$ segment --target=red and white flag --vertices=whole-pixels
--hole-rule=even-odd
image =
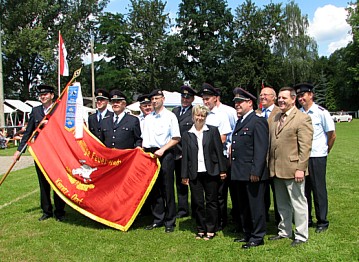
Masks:
[[[67,53],[64,42],[63,41],[61,34],[59,32],[59,65],[60,71],[59,69],[60,75],[65,76],[69,76],[69,69],[68,64],[66,59],[67,57]]]

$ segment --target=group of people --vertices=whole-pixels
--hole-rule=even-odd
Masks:
[[[198,92],[189,86],[181,86],[181,106],[174,108],[171,113],[164,105],[165,97],[162,90],[157,89],[148,94],[139,96],[141,115],[134,116],[125,112],[127,98],[119,89],[109,91],[99,88],[95,92],[97,112],[89,116],[88,127],[91,133],[105,145],[112,148],[127,149],[142,147],[144,151],[153,154],[161,163],[159,175],[143,208],[150,207],[153,218],[152,223],[144,228],[148,230],[164,226],[166,234],[174,231],[176,219],[192,215],[196,222],[196,239],[212,240],[228,223],[227,198],[229,190],[232,203],[232,218],[237,224],[243,234],[241,238],[236,238],[234,242],[243,242],[242,248],[246,249],[263,245],[269,213],[271,190],[273,193],[275,218],[279,233],[268,240],[276,240],[293,237],[292,220],[295,225],[294,236],[291,246],[299,245],[308,241],[308,227],[313,224],[311,212],[313,196],[317,224],[315,232],[319,233],[328,229],[329,223],[327,219],[328,205],[326,186],[326,160],[335,140],[335,127],[328,111],[314,103],[314,87],[307,83],[281,88],[277,97],[275,90],[269,87],[262,88],[260,96],[261,109],[257,109],[257,97],[242,88],[234,88],[234,108],[220,103],[221,91],[210,84],[204,83]],[[20,152],[33,131],[40,123],[52,103],[54,92],[51,86],[39,86],[39,94],[42,105],[33,109],[24,137],[13,159],[18,159]],[[48,183],[37,166],[41,192],[41,205],[44,215],[38,220],[44,220],[53,216]],[[55,216],[61,222],[64,218],[64,203],[55,195]],[[203,105],[192,105],[196,94],[203,98]],[[191,191],[191,211],[189,203],[189,187]],[[174,185],[177,190],[177,208],[176,206]],[[295,105],[297,100],[302,107],[299,110]],[[112,113],[107,108],[109,101],[112,106]]]

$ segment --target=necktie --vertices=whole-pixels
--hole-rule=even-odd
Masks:
[[[278,127],[278,131],[281,130],[284,124],[286,118],[286,114],[284,113],[282,113],[282,114],[279,121]]]
[[[102,114],[99,114],[99,116],[98,120],[99,118],[98,122],[101,123],[102,119]]]
[[[115,119],[114,124],[117,125],[118,123],[119,116],[116,116]]]
[[[185,108],[182,108],[181,113],[180,111],[180,116],[184,114],[185,112]]]
[[[264,115],[267,120],[268,118],[268,112],[269,114],[268,109],[264,109],[264,113],[266,113]]]

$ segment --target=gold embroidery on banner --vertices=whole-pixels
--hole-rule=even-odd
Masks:
[[[67,167],[67,175],[71,184],[75,184],[76,185],[76,189],[83,191],[89,191],[87,190],[92,189],[96,187],[92,184],[86,184],[82,183],[72,176],[71,170]]]

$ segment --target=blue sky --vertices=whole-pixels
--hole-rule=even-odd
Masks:
[[[308,33],[317,41],[319,55],[329,56],[332,53],[337,49],[346,46],[348,42],[352,39],[350,32],[350,27],[346,22],[347,13],[345,9],[349,0],[333,0],[329,1],[325,0],[296,0],[296,2],[302,11],[302,15],[307,14],[310,22]],[[111,0],[106,9],[109,12],[127,13],[130,2],[129,0]],[[176,16],[178,9],[179,0],[167,0],[166,12],[170,13],[171,18]],[[284,6],[290,0],[266,0],[268,1],[260,0],[252,0],[257,6],[261,7],[271,2],[276,3],[283,3]],[[228,0],[227,2],[232,11],[242,3],[245,1],[241,0]]]

